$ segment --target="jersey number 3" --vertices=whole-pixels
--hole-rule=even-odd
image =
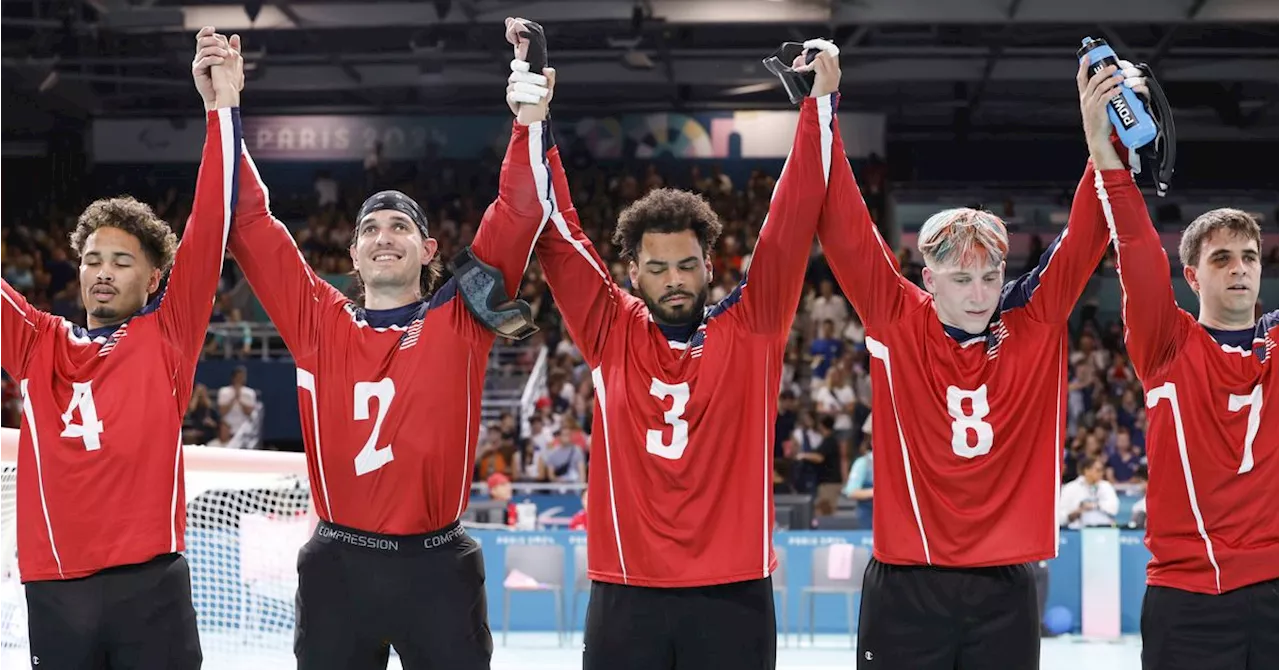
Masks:
[[[672,385],[653,378],[651,383],[650,392],[652,396],[664,401],[669,397],[672,401],[670,410],[664,412],[664,421],[671,430],[672,438],[669,444],[664,441],[664,430],[648,430],[646,436],[646,450],[654,455],[671,460],[680,460],[687,446],[689,430],[688,423],[682,418],[690,395],[689,383],[684,382]]]
[[[950,385],[947,390],[947,409],[952,418],[952,449],[955,454],[969,459],[989,453],[993,444],[993,427],[984,420],[990,412],[987,396],[987,388],[985,384],[974,390],[966,390]],[[969,432],[975,433],[974,445],[970,447]],[[970,411],[965,410],[965,400],[970,400]]]

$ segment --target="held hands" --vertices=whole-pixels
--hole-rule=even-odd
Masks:
[[[510,64],[512,72],[508,80],[507,97],[508,106],[517,117],[517,122],[526,126],[546,119],[555,84],[555,69],[548,67],[543,69],[542,74],[530,72],[528,57],[529,41],[524,34],[524,19],[507,17],[505,30],[506,40],[514,46],[514,57]]]
[[[241,43],[239,35],[226,36],[216,33],[214,27],[203,27],[196,36],[196,53],[192,63],[192,77],[208,111],[225,107],[237,107],[240,103],[240,91],[243,87],[244,81],[243,58],[241,54]]]
[[[811,63],[805,63],[805,56],[803,52],[793,62],[792,69],[797,72],[804,72],[813,71],[816,77],[810,93],[811,97],[819,98],[838,91],[841,73],[838,57],[839,49],[834,43],[823,39],[812,39],[804,42],[803,47],[805,52],[815,48],[820,52]]]
[[[1076,74],[1084,130],[1091,157],[1097,169],[1123,169],[1125,165],[1111,143],[1112,124],[1107,112],[1109,101],[1114,97],[1121,94],[1121,86],[1127,87],[1145,98],[1149,96],[1146,80],[1141,71],[1130,62],[1121,60],[1118,66],[1107,66],[1091,77],[1088,76],[1087,64],[1081,62]]]

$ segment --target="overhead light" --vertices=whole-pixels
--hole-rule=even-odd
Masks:
[[[47,92],[53,88],[59,83],[60,77],[58,71],[55,69],[49,72],[38,87],[38,91],[42,94]]]
[[[629,50],[623,54],[622,59],[623,63],[628,67],[635,69],[654,69],[654,64],[651,58],[643,52],[634,50]]]
[[[263,7],[264,2],[261,0],[250,0],[245,2],[245,10],[247,17],[251,23],[255,22]]]
[[[739,86],[728,89],[721,93],[725,96],[731,96],[746,95],[771,91],[778,87],[779,82],[775,81],[773,82],[763,82]]]

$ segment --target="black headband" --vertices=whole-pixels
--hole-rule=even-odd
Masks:
[[[402,192],[395,190],[386,190],[377,193],[367,199],[362,205],[357,216],[357,226],[371,213],[383,210],[393,210],[401,212],[410,218],[419,229],[424,238],[428,237],[427,218],[420,206],[410,197]]]

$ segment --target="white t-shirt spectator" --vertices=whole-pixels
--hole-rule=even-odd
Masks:
[[[849,308],[848,302],[842,297],[837,294],[830,297],[817,296],[813,298],[810,308],[810,316],[814,324],[821,324],[828,319],[835,323],[835,333],[841,334],[848,320]]]
[[[529,435],[527,439],[527,451],[525,467],[525,475],[530,478],[536,478],[539,474],[542,455],[551,445],[555,438],[555,433],[551,428],[544,426],[538,433]]]
[[[865,344],[865,328],[861,323],[853,319],[850,319],[842,334],[844,339],[856,348],[862,348]]]
[[[234,435],[249,418],[252,410],[257,405],[257,395],[254,389],[244,386],[239,389],[239,402],[236,402],[236,389],[229,385],[219,389],[217,400],[219,408],[230,407],[222,412],[222,420],[227,423]],[[250,408],[249,412],[246,412],[243,406]]]
[[[328,205],[336,205],[339,198],[339,185],[332,177],[322,176],[316,179],[314,183],[314,188],[317,195],[317,199],[319,207],[324,207]]]
[[[1091,526],[1108,526],[1112,525],[1119,510],[1119,500],[1115,489],[1111,483],[1104,479],[1093,485],[1089,484],[1083,475],[1062,487],[1059,506],[1060,525],[1075,529]],[[1084,512],[1074,520],[1069,519],[1070,514],[1077,511],[1085,501],[1095,503],[1095,508]]]
[[[853,431],[853,422],[851,414],[845,410],[848,405],[854,403],[856,399],[855,393],[852,387],[847,384],[833,388],[827,384],[814,389],[812,397],[819,412],[834,415],[835,419],[834,431]]]

